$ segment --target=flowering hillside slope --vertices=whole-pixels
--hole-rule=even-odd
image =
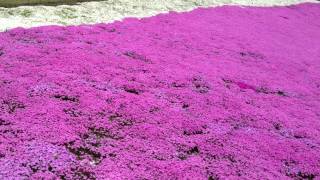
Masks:
[[[46,178],[75,179],[186,179],[235,179],[239,178],[256,179],[315,179],[320,177],[320,81],[319,77],[320,67],[320,6],[315,4],[303,4],[298,6],[263,8],[247,8],[228,6],[195,10],[187,13],[171,13],[143,19],[128,19],[110,24],[104,24],[63,27],[52,26],[28,29],[16,28],[0,35],[0,179]]]

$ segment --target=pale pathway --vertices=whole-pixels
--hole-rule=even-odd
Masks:
[[[170,11],[188,11],[198,7],[229,5],[258,6],[278,6],[296,4],[306,2],[318,2],[315,0],[134,0],[136,1],[128,0],[107,0],[109,1],[92,2],[80,3],[76,5],[46,6],[27,6],[12,8],[0,8],[0,31],[5,31],[5,30],[17,27],[31,27],[47,25],[68,25],[91,24],[105,22],[110,22],[128,17],[146,17]]]

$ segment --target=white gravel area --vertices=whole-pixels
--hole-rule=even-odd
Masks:
[[[12,8],[0,8],[0,31],[4,31],[16,27],[26,27],[24,28],[47,25],[69,25],[90,24],[106,22],[110,22],[128,17],[146,17],[170,11],[176,11],[180,12],[184,11],[188,11],[198,7],[203,7],[227,5],[256,6],[279,6],[295,4],[307,2],[320,2],[315,0],[107,0],[107,1],[79,3],[74,5],[46,6],[23,6]]]

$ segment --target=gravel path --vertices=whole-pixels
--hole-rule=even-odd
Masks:
[[[5,31],[5,30],[17,27],[33,27],[47,25],[68,25],[91,24],[106,22],[112,22],[116,20],[120,20],[127,17],[147,17],[170,11],[189,11],[195,8],[202,7],[228,5],[262,6],[274,6],[295,4],[305,2],[319,2],[315,0],[238,0],[161,0],[107,0],[109,1],[81,3],[77,5],[49,6],[36,6],[12,8],[0,8],[0,31]]]

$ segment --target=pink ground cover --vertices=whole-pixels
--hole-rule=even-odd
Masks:
[[[315,4],[303,4],[298,6],[266,8],[245,8],[228,6],[216,8],[199,9],[186,13],[171,13],[143,19],[127,19],[121,22],[89,26],[60,27],[52,26],[27,29],[18,28],[0,34],[0,179],[107,179],[292,179],[320,179],[320,6]]]

